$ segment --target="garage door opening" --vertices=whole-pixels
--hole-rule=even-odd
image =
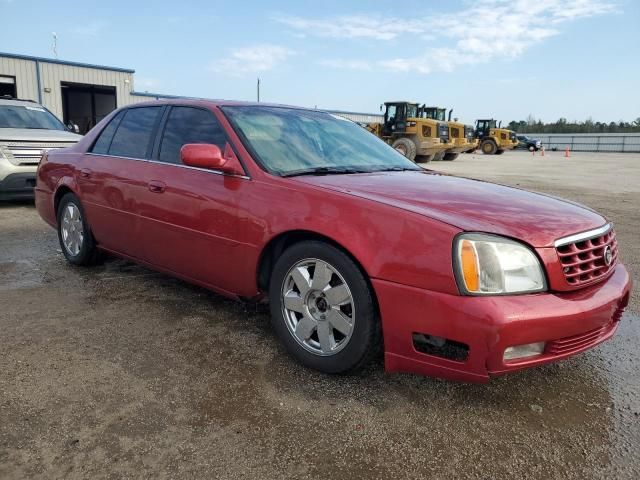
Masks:
[[[14,98],[17,98],[16,83],[16,78],[13,76],[0,75],[0,97],[7,96]]]
[[[94,126],[111,112],[117,108],[116,101],[116,88],[114,87],[62,82],[63,118],[65,125],[74,124],[78,126],[81,134],[85,134]]]

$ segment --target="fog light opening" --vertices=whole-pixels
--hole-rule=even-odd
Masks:
[[[415,350],[421,353],[432,355],[454,361],[463,362],[468,358],[469,352],[469,346],[463,343],[441,337],[419,333],[413,333],[413,342]]]
[[[503,357],[503,361],[507,362],[510,361],[523,359],[532,357],[540,355],[544,352],[545,346],[545,342],[539,342],[533,343],[520,345],[516,346],[511,346],[505,349]]]

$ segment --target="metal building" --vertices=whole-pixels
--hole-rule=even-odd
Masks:
[[[65,123],[78,125],[81,133],[85,133],[115,108],[129,104],[149,100],[147,95],[136,93],[134,89],[134,70],[121,68],[79,63],[52,59],[5,53],[0,53],[0,96],[8,95],[17,98],[33,100],[41,103]]]
[[[181,98],[177,96],[134,91],[134,70],[130,69],[89,64],[0,52],[0,96],[7,95],[16,98],[31,100],[41,103],[59,118],[67,125],[78,125],[81,134],[85,133],[116,108],[134,103],[163,98]],[[335,110],[328,110],[332,113],[338,114],[358,123],[367,123],[381,121],[383,115]]]

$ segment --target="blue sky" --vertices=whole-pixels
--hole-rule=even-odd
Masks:
[[[215,98],[254,100],[256,77],[261,77],[263,101],[374,113],[384,100],[408,99],[454,108],[454,115],[467,122],[487,115],[506,121],[524,119],[530,114],[549,122],[560,117],[606,121],[632,120],[640,116],[640,59],[639,48],[640,2],[629,0],[487,0],[439,2],[406,0],[388,3],[380,0],[250,1],[88,1],[0,0],[0,51],[51,57],[51,32],[57,32],[59,59],[135,68],[135,90]]]

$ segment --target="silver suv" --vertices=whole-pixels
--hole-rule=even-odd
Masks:
[[[43,152],[53,149],[68,147],[74,144],[82,137],[67,130],[63,123],[44,107],[33,101],[0,97],[0,200],[12,199],[33,198],[36,179],[36,171]]]

